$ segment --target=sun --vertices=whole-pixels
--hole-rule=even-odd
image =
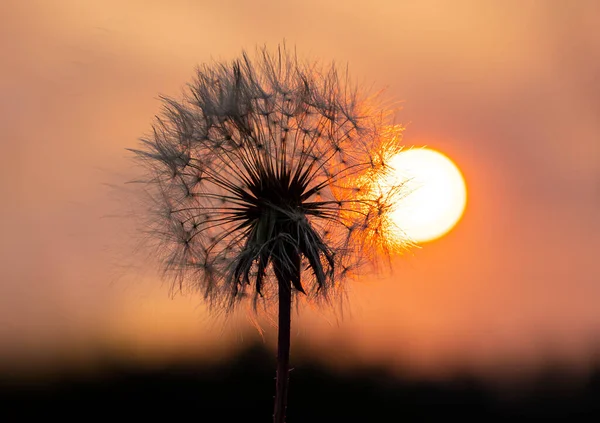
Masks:
[[[427,148],[412,148],[398,154],[391,159],[391,167],[394,169],[391,176],[395,183],[404,181],[402,198],[398,200],[397,204],[391,212],[391,218],[394,223],[411,242],[422,243],[432,241],[441,237],[446,234],[455,226],[462,216],[466,206],[467,198],[466,184],[460,170],[448,157],[437,151]]]

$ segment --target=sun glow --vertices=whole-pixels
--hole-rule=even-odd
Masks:
[[[434,150],[426,148],[414,148],[400,153],[391,159],[391,165],[394,170],[389,178],[392,184],[403,183],[403,191],[394,208],[391,212],[391,219],[409,240],[417,243],[428,242],[441,237],[446,234],[455,226],[462,216],[466,206],[467,196],[466,184],[458,167],[446,156]]]

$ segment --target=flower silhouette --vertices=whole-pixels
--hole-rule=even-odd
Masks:
[[[285,414],[289,349],[290,308],[293,296],[327,297],[336,286],[395,247],[398,235],[388,236],[391,226],[387,214],[402,186],[379,190],[377,184],[388,171],[387,160],[400,151],[401,126],[388,126],[389,114],[350,83],[346,72],[342,76],[333,64],[328,67],[302,61],[282,47],[273,53],[261,48],[253,60],[245,52],[237,61],[201,66],[181,101],[163,96],[163,112],[155,121],[151,132],[134,152],[147,171],[146,186],[153,199],[147,226],[158,246],[159,261],[166,272],[174,275],[180,287],[191,286],[200,290],[211,305],[230,309],[243,298],[252,298],[255,303],[277,297],[279,306],[279,353],[275,422],[282,422]]]

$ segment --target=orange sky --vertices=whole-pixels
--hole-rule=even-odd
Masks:
[[[213,59],[230,59],[257,44],[275,45],[284,39],[303,55],[348,64],[358,80],[386,90],[386,97],[403,105],[396,118],[407,126],[406,145],[428,145],[445,153],[461,167],[469,188],[469,203],[462,222],[447,236],[395,261],[392,277],[366,279],[350,286],[343,322],[324,311],[307,311],[293,322],[297,339],[313,354],[336,348],[335,359],[384,362],[434,374],[462,366],[485,370],[522,369],[551,358],[576,367],[587,365],[600,350],[600,263],[596,255],[600,248],[600,79],[599,5],[594,1],[561,2],[513,1],[292,1],[60,1],[4,1],[0,15],[0,93],[1,150],[0,267],[0,362],[27,364],[65,354],[74,362],[85,362],[99,355],[114,352],[140,358],[198,354],[216,348],[243,347],[256,332],[240,315],[227,322],[208,320],[199,296],[170,299],[167,287],[152,272],[127,257],[129,221],[107,217],[121,210],[120,192],[102,184],[120,184],[131,175],[125,148],[134,146],[159,108],[158,93],[176,94],[192,76],[195,65]]]

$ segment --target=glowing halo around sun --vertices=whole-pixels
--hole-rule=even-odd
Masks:
[[[416,243],[422,243],[432,241],[445,235],[457,224],[464,212],[467,200],[467,192],[465,180],[457,166],[447,157],[441,153],[429,148],[414,148],[403,151],[391,158],[392,173],[389,178],[393,184],[403,183],[402,193],[390,215],[392,221],[402,232],[403,236]]]

